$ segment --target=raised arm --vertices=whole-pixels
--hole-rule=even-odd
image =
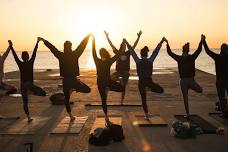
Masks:
[[[138,63],[140,62],[140,60],[132,46],[128,43],[126,39],[124,39],[124,41],[126,44],[130,52],[130,53],[132,56],[135,62]]]
[[[88,42],[91,35],[92,34],[88,34],[81,42],[77,48],[76,48],[74,52],[76,53],[78,57],[80,57],[84,51],[86,47]]]
[[[11,40],[8,40],[9,46],[11,50],[15,60],[18,65],[21,63],[21,62],[16,53],[13,47],[13,44]]]
[[[10,47],[7,48],[7,49],[3,54],[1,58],[1,61],[4,62],[8,55],[10,51]]]
[[[202,36],[201,34],[201,39],[197,49],[192,55],[195,59],[198,57],[202,50],[202,42],[204,38],[203,34]]]
[[[121,51],[126,49],[126,45],[124,41],[121,42],[123,43],[121,43],[119,51],[116,52],[118,53],[114,54],[116,55],[111,58],[111,63],[114,63],[118,58],[123,51]]]
[[[100,60],[99,59],[97,56],[95,42],[96,44],[95,39],[95,38],[93,35],[92,38],[93,39],[92,42],[92,53],[95,64],[98,64],[96,63]]]
[[[59,58],[61,54],[61,53],[56,47],[46,40],[40,37],[39,36],[40,41],[43,41],[46,47],[48,47],[51,52],[52,52],[55,57]]]
[[[112,49],[115,54],[118,53],[118,49],[114,46],[109,37],[109,33],[105,31],[104,32],[109,43]]]
[[[172,57],[174,60],[178,61],[180,57],[181,56],[177,55],[171,51],[168,41],[167,43],[167,51],[168,55]]]
[[[153,62],[157,56],[162,46],[162,43],[165,41],[167,41],[164,36],[162,39],[154,50],[150,57],[149,56],[149,61]]]
[[[37,40],[36,44],[34,48],[32,56],[30,60],[30,61],[34,62],[34,60],[35,60],[38,47],[38,44],[41,39],[38,37]]]
[[[211,51],[208,46],[206,41],[205,38],[202,42],[204,46],[206,52],[211,58],[215,59],[220,55],[218,54],[217,54]]]
[[[134,49],[135,49],[139,41],[140,37],[142,33],[141,29],[137,34],[138,37],[137,38],[133,46],[131,47]]]

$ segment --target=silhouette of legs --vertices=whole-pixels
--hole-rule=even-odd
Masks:
[[[107,113],[107,91],[108,93],[106,85],[101,82],[98,81],[97,83],[98,87],[98,91],[99,91],[102,103],[102,108],[105,115],[106,121],[106,122],[110,122],[109,121]]]
[[[102,108],[105,115],[106,122],[109,123],[109,119],[107,113],[107,98],[108,90],[119,92],[122,92],[124,90],[123,86],[119,83],[115,81],[111,80],[107,81],[109,82],[105,82],[102,80],[97,80],[98,90],[99,91],[102,102]]]
[[[65,106],[68,113],[71,118],[72,122],[75,118],[71,113],[70,101],[69,101],[70,99],[71,89],[75,89],[76,92],[89,93],[91,91],[90,87],[89,87],[84,83],[79,80],[80,79],[71,78],[63,78],[63,90],[65,98]]]
[[[143,109],[146,116],[148,113],[148,109],[146,101],[146,86],[144,82],[143,81],[139,81],[138,86],[141,97]]]
[[[22,82],[21,85],[21,92],[23,101],[23,105],[24,111],[28,118],[28,122],[31,122],[32,120],[30,116],[28,105],[28,91],[30,91],[34,93],[35,95],[42,96],[46,96],[46,92],[42,89],[39,87],[35,85],[31,82]]]
[[[228,82],[224,81],[217,81],[216,83],[217,93],[219,98],[220,108],[224,115],[228,110],[227,107],[227,101],[225,97],[225,93],[227,90],[227,95],[228,93]]]
[[[139,79],[138,85],[139,91],[141,96],[143,109],[147,120],[148,118],[149,120],[148,110],[146,96],[146,87],[149,87],[152,92],[161,93],[165,92],[164,91],[164,90],[161,86],[157,84],[152,81],[152,78],[142,78],[144,79]]]
[[[198,93],[202,93],[203,90],[202,89],[198,83],[193,79],[195,78],[182,78],[180,81],[181,89],[184,101],[185,108],[187,116],[188,118],[190,114],[189,113],[188,95],[188,90],[191,89],[197,92]]]

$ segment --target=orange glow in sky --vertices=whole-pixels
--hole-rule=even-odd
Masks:
[[[192,48],[197,46],[200,38],[200,34],[204,33],[207,37],[210,47],[219,48],[222,42],[228,42],[228,22],[227,18],[228,14],[228,0],[189,0],[185,1],[181,0],[131,0],[98,0],[94,1],[90,0],[5,0],[0,0],[0,16],[1,20],[0,29],[0,50],[4,51],[8,45],[6,40],[11,39],[14,43],[17,50],[33,50],[37,36],[41,36],[55,44],[59,49],[63,49],[63,44],[65,40],[71,40],[75,48],[87,33],[93,32],[97,39],[97,43],[98,47],[109,47],[102,30],[109,30],[110,37],[115,45],[119,45],[125,36],[130,42],[134,42],[137,36],[136,33],[141,29],[143,34],[137,48],[147,45],[152,48],[159,42],[163,35],[169,39],[172,48],[181,48],[182,44],[188,41],[192,44]],[[47,50],[42,44],[38,50]],[[86,47],[90,48],[91,46]]]

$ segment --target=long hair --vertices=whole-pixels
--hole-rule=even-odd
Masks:
[[[111,56],[108,51],[104,48],[101,48],[100,50],[100,54],[101,58],[103,58],[107,59],[111,58]]]

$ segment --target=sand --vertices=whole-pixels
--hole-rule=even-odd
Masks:
[[[30,142],[34,143],[34,152],[60,152],[64,151],[69,152],[102,152],[106,151],[113,152],[183,152],[201,152],[205,151],[210,152],[228,152],[228,137],[226,133],[224,136],[216,135],[200,135],[195,139],[191,139],[185,140],[177,139],[169,135],[170,127],[142,128],[133,125],[129,116],[133,112],[142,112],[142,107],[116,107],[107,109],[110,114],[118,114],[122,115],[123,121],[123,126],[126,139],[121,143],[113,143],[106,147],[95,147],[88,144],[89,132],[97,115],[102,114],[101,108],[86,108],[84,105],[88,103],[101,101],[97,90],[96,79],[96,74],[94,70],[82,70],[80,79],[91,87],[91,93],[85,94],[72,92],[71,99],[74,103],[72,110],[76,116],[81,116],[88,115],[89,117],[84,127],[79,135],[50,135],[48,134],[67,114],[64,106],[53,106],[49,100],[49,96],[56,92],[61,92],[61,88],[57,85],[62,83],[57,70],[48,71],[44,70],[36,70],[34,74],[35,78],[35,83],[45,89],[49,95],[45,97],[29,96],[29,102],[30,112],[32,116],[50,116],[51,118],[45,126],[33,135],[0,135],[0,151],[5,152],[25,151],[24,143]],[[173,114],[184,114],[184,109],[179,83],[178,73],[176,68],[166,69],[155,69],[153,80],[158,83],[165,89],[165,93],[159,94],[148,92],[147,94],[149,110],[154,114],[160,114],[164,120],[170,124],[174,119]],[[210,122],[219,127],[224,127],[228,131],[228,122],[218,118],[218,119],[208,116],[208,112],[213,112],[215,107],[215,103],[217,99],[215,84],[215,76],[206,73],[201,71],[197,70],[196,75],[196,79],[204,90],[203,94],[198,94],[192,91],[189,92],[190,108],[190,112],[199,115]],[[3,96],[0,101],[0,114],[7,116],[20,116],[21,121],[25,116],[22,107],[22,101],[21,97],[15,97]],[[141,102],[137,86],[137,79],[135,71],[133,70],[128,84],[125,102]],[[15,85],[19,88],[19,72],[11,72],[6,74],[7,82]],[[110,92],[108,96],[108,102],[120,102],[121,93]]]

